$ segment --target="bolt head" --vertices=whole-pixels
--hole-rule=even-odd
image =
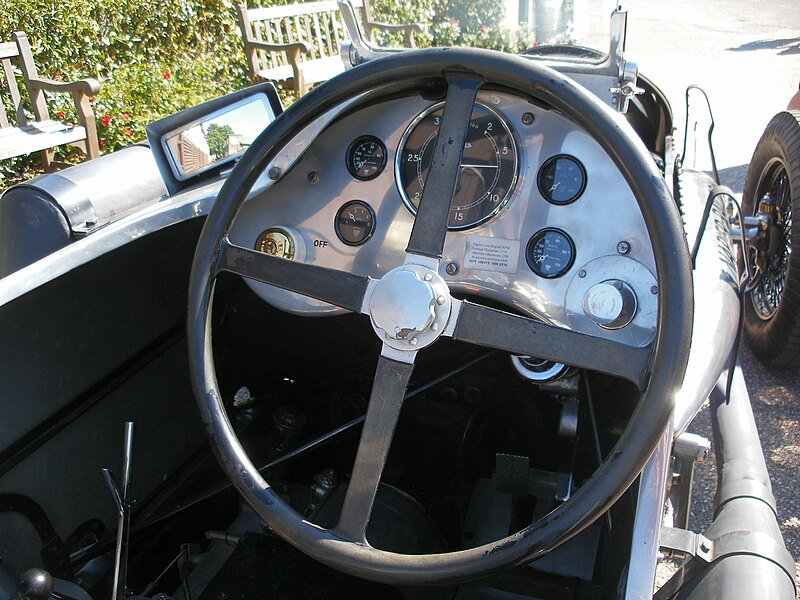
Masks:
[[[457,263],[453,262],[448,262],[445,268],[445,271],[448,275],[453,276],[457,274],[459,270],[459,267]]]
[[[625,255],[629,253],[631,249],[631,244],[626,241],[620,241],[617,245],[617,252],[621,255]]]

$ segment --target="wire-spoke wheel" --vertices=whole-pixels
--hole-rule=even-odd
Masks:
[[[792,217],[795,202],[800,202],[800,111],[780,112],[769,123],[755,150],[744,187],[743,208],[745,215],[764,215],[770,224],[768,230],[750,249],[750,259],[759,277],[757,283],[748,295],[745,307],[745,327],[751,347],[762,362],[774,367],[794,367],[800,365],[800,266],[794,246],[800,243],[800,234],[795,230]]]

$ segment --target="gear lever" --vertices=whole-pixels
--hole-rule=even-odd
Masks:
[[[106,482],[110,489],[118,512],[118,524],[115,557],[115,571],[112,596],[112,600],[123,600],[127,597],[126,592],[126,583],[128,548],[131,509],[132,503],[128,499],[128,491],[130,483],[133,458],[133,442],[134,422],[126,421],[125,426],[125,435],[123,453],[122,485],[121,489],[110,469],[103,467],[103,472]]]

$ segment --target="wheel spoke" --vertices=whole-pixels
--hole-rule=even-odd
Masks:
[[[449,86],[432,160],[407,248],[407,252],[436,259],[441,257],[448,224],[451,203],[456,189],[468,129],[477,92],[481,83],[478,79],[456,78],[448,78]]]
[[[335,529],[336,533],[344,538],[366,544],[366,531],[381,475],[384,467],[414,364],[394,360],[382,355],[379,360],[371,395],[350,482],[338,523]]]
[[[595,337],[546,324],[535,320],[463,301],[459,310],[458,319],[452,334],[454,339],[499,349],[521,355],[527,355],[582,368],[598,371],[623,378],[633,382],[641,389],[646,379],[651,351],[651,346],[641,348],[628,346],[603,338]]]
[[[275,257],[259,252],[231,244],[226,237],[221,244],[216,268],[217,272],[226,271],[320,300],[352,311],[360,313],[369,278],[308,264]]]

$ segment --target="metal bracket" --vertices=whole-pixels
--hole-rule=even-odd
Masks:
[[[609,89],[615,101],[618,112],[623,113],[627,113],[629,101],[635,96],[643,94],[645,90],[637,86],[638,74],[638,65],[631,61],[623,61],[619,65],[619,72],[620,72],[618,85],[610,87]]]
[[[688,523],[694,473],[694,466],[696,462],[702,462],[707,458],[711,445],[709,440],[701,436],[690,433],[684,433],[675,440],[673,451],[672,470],[672,482],[669,492],[669,499],[674,511],[673,523],[676,527],[687,528]]]
[[[729,532],[712,541],[704,536],[687,530],[669,527],[661,527],[660,549],[690,556],[688,560],[684,562],[672,578],[653,596],[653,600],[667,600],[673,596],[688,582],[700,573],[710,564],[725,557],[735,555],[749,555],[763,558],[779,566],[794,584],[795,565],[792,556],[783,545],[767,534],[761,532],[741,531]]]

